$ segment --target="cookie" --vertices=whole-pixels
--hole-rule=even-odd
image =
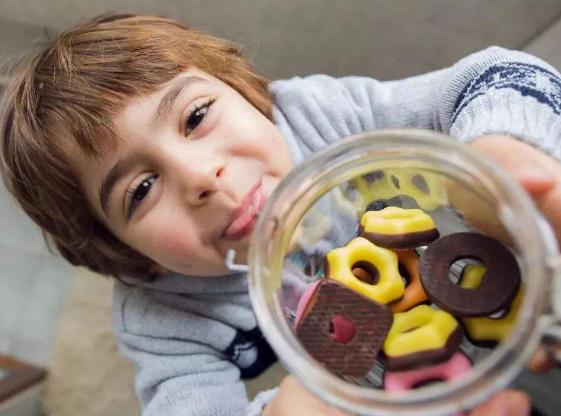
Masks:
[[[361,296],[345,287],[337,282],[322,278],[317,284],[302,313],[296,328],[296,335],[303,346],[312,357],[332,371],[340,375],[358,377],[363,376],[372,368],[393,321],[393,317],[390,311],[386,307]]]
[[[508,306],[516,294],[520,283],[520,271],[516,260],[511,252],[499,241],[482,234],[467,232],[461,232],[448,235],[429,245],[421,257],[420,265],[421,281],[429,299],[441,308],[458,317],[469,317],[489,315]],[[482,282],[477,288],[469,289],[453,283],[449,279],[449,271],[452,264],[458,260],[467,258],[477,260],[485,265],[487,270]]]

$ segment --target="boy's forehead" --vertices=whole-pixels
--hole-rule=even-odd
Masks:
[[[97,153],[96,155],[88,154],[76,141],[69,138],[64,140],[64,145],[63,150],[66,159],[69,163],[72,169],[78,176],[79,181],[84,185],[85,173],[96,171],[102,168],[115,153],[121,139],[118,138],[110,139],[106,137],[99,137],[95,139]]]

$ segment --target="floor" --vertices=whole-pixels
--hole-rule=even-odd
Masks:
[[[354,11],[341,1],[311,0],[302,8],[298,0],[256,2],[239,0],[226,5],[218,0],[162,1],[141,0],[136,2],[121,1],[119,6],[142,12],[155,12],[192,20],[196,26],[247,44],[247,54],[255,58],[258,67],[272,78],[317,72],[340,74],[375,74],[382,79],[410,75],[449,64],[466,53],[492,43],[515,48],[523,48],[547,60],[561,70],[561,19],[561,0],[542,0],[537,8],[534,2],[521,0],[505,2],[481,0],[471,2],[426,0],[424,10],[415,10],[414,1],[403,1],[399,6],[390,6],[390,2],[363,0],[353,1]],[[0,353],[10,353],[39,365],[48,365],[54,333],[62,306],[73,281],[74,270],[46,249],[41,233],[16,207],[4,188],[0,186]],[[61,0],[1,0],[0,5],[0,76],[22,56],[22,52],[35,48],[78,17],[89,16],[115,6],[113,0],[93,2]],[[536,402],[550,414],[559,414],[561,375],[559,371],[544,379],[535,379],[528,375],[517,382],[533,392]],[[285,31],[286,24],[295,30],[291,38]],[[368,37],[369,30],[377,32],[376,39]],[[348,39],[353,39],[352,48],[348,47]],[[290,59],[286,59],[287,50],[291,51]],[[225,24],[232,19],[236,24]]]

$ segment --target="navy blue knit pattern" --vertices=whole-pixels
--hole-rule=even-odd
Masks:
[[[519,92],[523,96],[529,96],[534,98],[540,102],[549,106],[555,114],[561,115],[561,80],[559,76],[541,67],[535,65],[524,63],[509,62],[509,63],[496,64],[490,67],[479,76],[473,79],[463,90],[456,101],[453,112],[452,123],[454,123],[461,112],[465,108],[476,98],[487,93],[490,89],[513,89]]]
[[[241,379],[250,379],[256,377],[277,361],[277,357],[257,326],[253,330],[247,331],[242,331],[238,330],[234,339],[224,352],[229,359],[238,366],[241,372]]]

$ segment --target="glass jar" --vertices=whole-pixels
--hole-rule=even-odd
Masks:
[[[545,334],[556,342],[560,339],[558,322],[561,315],[559,292],[559,256],[554,235],[525,192],[506,173],[470,148],[442,134],[420,130],[380,130],[351,137],[324,149],[294,169],[273,192],[256,225],[248,258],[250,297],[261,329],[284,366],[313,392],[327,402],[354,414],[399,415],[404,414],[427,415],[449,414],[473,407],[510,383],[521,370]],[[468,230],[480,231],[506,244],[515,256],[520,268],[524,293],[516,321],[508,337],[492,349],[474,347],[464,340],[461,348],[475,362],[472,370],[462,378],[411,390],[407,394],[389,393],[380,388],[380,368],[375,368],[364,378],[339,377],[320,364],[303,348],[295,334],[293,322],[298,300],[307,286],[321,274],[321,257],[329,250],[342,246],[355,235],[360,215],[380,195],[383,204],[407,207],[418,205],[433,217],[442,235]],[[374,182],[381,171],[391,176],[395,195],[380,189],[368,197],[359,186]]]

